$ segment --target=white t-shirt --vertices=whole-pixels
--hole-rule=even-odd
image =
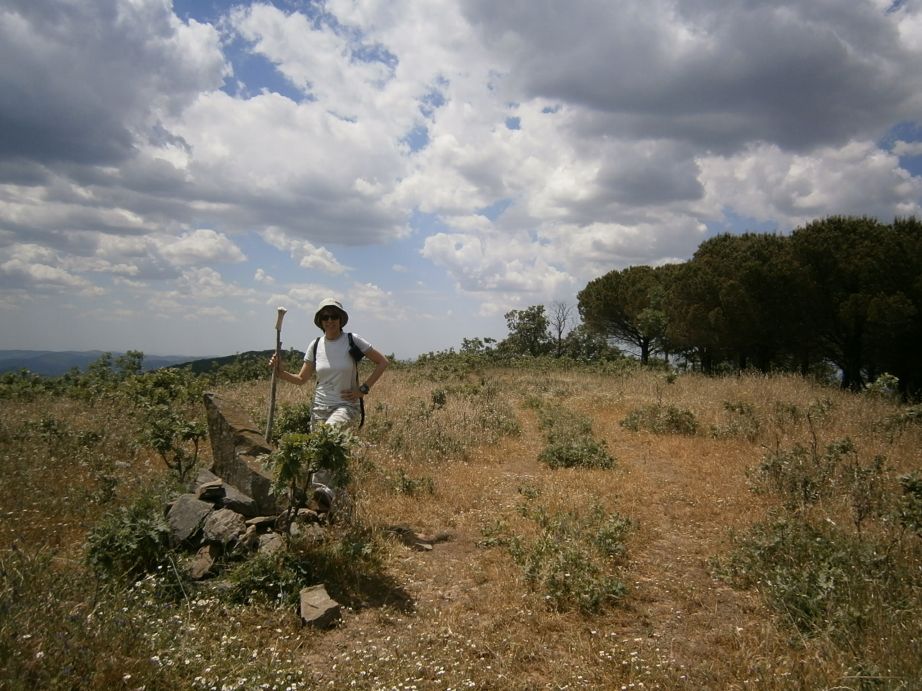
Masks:
[[[356,379],[356,363],[349,354],[349,339],[344,331],[338,338],[332,341],[323,336],[316,340],[317,347],[316,360],[313,351],[314,341],[309,345],[304,358],[305,362],[315,362],[317,381],[314,398],[314,405],[323,408],[335,408],[343,405],[358,406],[358,401],[345,401],[340,393],[344,390],[350,390],[358,386]],[[352,333],[354,344],[365,354],[373,347],[359,335]]]

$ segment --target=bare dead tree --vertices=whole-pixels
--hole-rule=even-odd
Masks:
[[[552,303],[548,317],[549,330],[554,341],[556,350],[555,357],[561,357],[563,353],[563,345],[564,337],[568,331],[573,319],[573,306],[560,301]]]

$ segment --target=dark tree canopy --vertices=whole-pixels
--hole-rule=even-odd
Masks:
[[[805,372],[827,361],[841,370],[843,387],[857,389],[886,371],[899,377],[904,393],[922,388],[922,364],[917,354],[922,337],[922,224],[914,218],[898,219],[888,226],[870,218],[832,216],[797,229],[788,236],[765,234],[720,235],[703,242],[689,262],[662,267],[634,266],[593,279],[579,294],[579,311],[588,329],[632,346],[644,362],[657,353],[679,353],[706,373],[722,365],[768,371],[775,369]]]
[[[651,354],[663,346],[666,326],[665,301],[665,287],[661,280],[662,271],[646,266],[634,266],[621,271],[613,271],[589,283],[578,295],[580,313],[584,321],[591,329],[634,347],[640,354],[641,361],[646,364]]]
[[[535,305],[522,310],[513,310],[505,314],[509,335],[500,343],[499,348],[507,352],[537,356],[549,352],[551,345],[551,340],[549,332],[549,322],[543,305]]]

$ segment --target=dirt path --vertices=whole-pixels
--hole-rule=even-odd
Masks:
[[[604,478],[613,484],[617,509],[637,526],[629,545],[630,559],[625,575],[630,592],[622,605],[598,617],[582,620],[578,614],[549,614],[536,597],[523,600],[521,579],[511,588],[509,555],[479,546],[484,524],[515,511],[522,498],[519,488],[530,482],[552,487],[567,484],[567,491],[587,494],[600,491],[599,476],[587,477],[586,471],[555,471],[536,461],[543,444],[533,412],[520,410],[521,434],[475,452],[467,463],[446,470],[428,525],[413,526],[425,531],[449,530],[453,538],[424,553],[401,547],[396,560],[397,577],[415,604],[413,614],[364,610],[348,613],[342,628],[326,636],[310,654],[314,663],[351,659],[373,642],[376,658],[404,665],[414,660],[422,671],[450,646],[457,646],[455,674],[482,687],[508,688],[501,679],[516,679],[515,688],[564,688],[571,684],[606,688],[617,679],[627,684],[644,681],[665,688],[688,684],[690,689],[726,678],[728,665],[739,667],[739,681],[762,665],[747,651],[758,650],[764,635],[765,611],[753,595],[734,591],[712,575],[708,560],[727,549],[728,530],[750,521],[753,498],[746,489],[743,469],[730,461],[740,455],[731,443],[700,438],[656,437],[623,431],[617,411],[602,412],[595,420],[595,429],[617,460],[617,467]],[[429,676],[413,677],[421,688],[450,688],[452,677]]]

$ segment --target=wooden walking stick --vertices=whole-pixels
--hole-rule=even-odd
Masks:
[[[276,396],[277,376],[278,369],[281,365],[280,361],[281,353],[281,332],[282,322],[287,310],[281,306],[277,308],[276,334],[275,365],[272,370],[271,379],[270,397],[268,415],[265,437],[266,443],[271,443],[271,436],[274,420]]]

